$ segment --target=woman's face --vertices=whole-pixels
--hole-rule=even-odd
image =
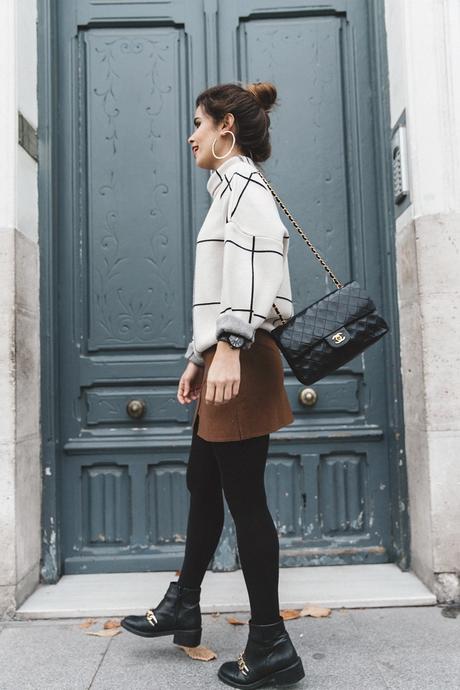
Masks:
[[[212,152],[212,142],[216,139],[214,150],[217,156],[222,156],[229,151],[233,143],[233,137],[229,134],[222,135],[221,132],[230,128],[233,132],[234,115],[228,114],[220,125],[216,126],[210,116],[204,111],[200,105],[196,109],[194,117],[195,130],[190,136],[187,141],[191,145],[197,166],[206,169],[214,169],[223,163],[225,159],[216,159]],[[237,155],[239,152],[235,143],[230,155]]]

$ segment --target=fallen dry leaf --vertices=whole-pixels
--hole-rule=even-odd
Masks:
[[[246,621],[242,621],[233,616],[231,616],[226,618],[227,622],[228,622],[233,625],[245,625],[246,623]]]
[[[217,658],[217,654],[213,651],[204,646],[200,645],[196,647],[190,647],[179,645],[178,646],[182,648],[190,658],[198,660],[208,661],[214,658]]]
[[[218,618],[220,616],[220,612],[212,612],[211,615],[214,618]]]
[[[109,637],[114,636],[120,633],[122,631],[121,630],[117,628],[114,628],[110,629],[104,629],[97,631],[93,631],[95,632],[90,631],[86,632],[86,634],[91,635],[105,637]]]
[[[300,616],[311,616],[316,618],[329,616],[331,612],[331,608],[325,608],[314,606],[305,606],[300,612]]]
[[[89,618],[82,622],[79,627],[81,628],[85,628],[89,627],[95,623],[96,621],[97,620],[93,618]]]
[[[120,627],[120,620],[114,619],[110,619],[106,621],[103,626],[104,629],[111,629]]]
[[[293,619],[300,617],[300,611],[298,610],[294,610],[290,609],[292,610],[282,610],[281,609],[280,614],[284,620],[288,620]]]

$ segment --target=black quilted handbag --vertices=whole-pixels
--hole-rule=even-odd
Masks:
[[[332,279],[337,289],[299,312],[286,321],[281,315],[277,307],[273,306],[282,323],[270,332],[287,361],[297,379],[304,384],[311,384],[329,374],[352,359],[378,340],[388,331],[388,326],[384,319],[377,313],[374,303],[364,289],[355,281],[342,285],[291,215],[259,169],[261,176],[276,199],[320,263]]]

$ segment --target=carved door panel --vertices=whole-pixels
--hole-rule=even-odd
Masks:
[[[61,233],[58,259],[61,296],[60,310],[62,467],[61,485],[64,568],[65,573],[131,570],[162,570],[179,567],[183,557],[188,499],[185,478],[193,410],[176,400],[177,383],[185,365],[183,355],[191,336],[191,301],[194,237],[207,205],[206,171],[195,171],[186,140],[193,128],[193,94],[204,88],[204,24],[202,11],[192,2],[116,2],[67,0],[59,6],[60,171],[59,220]]]
[[[356,0],[336,0],[330,4],[313,2],[289,3],[260,0],[239,0],[219,4],[218,31],[222,82],[238,78],[245,82],[270,80],[278,87],[279,107],[270,114],[273,154],[264,166],[273,187],[344,284],[354,278],[364,285],[384,312],[382,266],[383,245],[378,233],[376,152],[372,105],[372,48],[370,44],[371,4]],[[384,348],[391,343],[384,339],[339,371],[312,386],[312,392],[298,382],[286,367],[286,385],[297,420],[281,434],[273,435],[266,484],[271,512],[279,532],[282,565],[383,562],[392,558],[390,511],[389,436],[386,401],[391,376],[385,369]],[[291,235],[290,265],[295,311],[336,289],[281,209],[280,214]]]

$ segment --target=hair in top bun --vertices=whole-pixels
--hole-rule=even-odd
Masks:
[[[260,163],[268,159],[271,154],[271,147],[269,131],[270,123],[269,112],[276,103],[277,95],[276,87],[270,82],[256,82],[243,85],[232,83],[220,84],[210,87],[199,94],[195,101],[196,107],[201,106],[207,114],[211,116],[216,124],[220,124],[227,113],[232,113],[235,118],[235,135],[236,143],[243,153],[252,158],[254,162]]]
[[[256,82],[245,85],[245,89],[254,95],[261,107],[266,111],[270,111],[273,106],[276,102],[277,96],[277,91],[275,86],[270,82]]]

